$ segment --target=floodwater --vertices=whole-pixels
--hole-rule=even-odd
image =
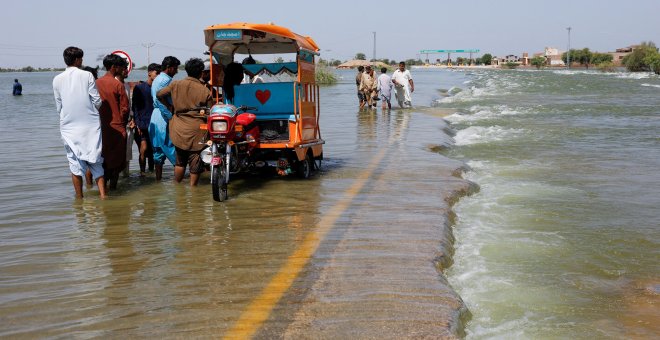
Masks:
[[[257,338],[523,338],[654,338],[659,334],[660,255],[660,171],[660,78],[654,75],[566,71],[461,71],[412,69],[417,91],[413,95],[415,110],[358,111],[352,71],[339,71],[340,84],[321,88],[322,131],[325,141],[323,171],[307,181],[295,178],[240,178],[230,184],[228,202],[212,202],[208,176],[203,176],[199,188],[173,184],[169,165],[163,182],[138,177],[136,161],[132,161],[132,174],[103,202],[93,188],[82,201],[74,200],[65,154],[60,139],[51,86],[55,73],[0,74],[7,89],[0,97],[2,123],[0,127],[0,309],[0,337],[167,337],[253,336]],[[14,77],[24,84],[24,96],[15,98],[8,93]],[[135,71],[130,81],[145,76]]]
[[[271,302],[264,320],[241,324],[259,338],[452,336],[462,333],[461,323],[469,316],[465,306],[443,277],[439,268],[450,264],[452,248],[449,203],[475,187],[457,176],[464,164],[431,151],[451,140],[441,109],[431,109],[429,104],[442,97],[437,90],[463,81],[464,74],[427,72],[416,75],[415,103],[424,108],[386,113],[358,110],[352,71],[343,73],[339,84],[321,89],[324,159],[322,172],[307,181],[295,178],[241,178],[229,184],[230,200],[222,204],[212,201],[208,175],[197,188],[173,184],[170,165],[165,167],[165,179],[158,184],[153,177],[139,178],[136,161],[131,162],[131,174],[106,201],[99,200],[97,190],[88,190],[83,201],[74,200],[51,88],[53,73],[0,74],[0,83],[10,84],[18,77],[25,87],[23,97],[0,96],[3,123],[0,127],[0,280],[0,337],[217,337],[233,333],[246,310],[260,295],[274,295],[270,287],[287,285],[278,279],[293,257],[303,265],[279,298]],[[129,81],[145,76],[135,71]]]
[[[481,185],[479,193],[461,200],[454,208],[458,218],[454,233],[456,240],[455,264],[447,271],[449,281],[466,303],[473,316],[466,329],[468,338],[581,338],[657,338],[660,333],[660,110],[660,77],[649,73],[605,73],[580,70],[537,71],[467,72],[468,81],[451,90],[457,95],[439,100],[438,107],[451,107],[460,111],[446,118],[456,132],[456,145],[443,154],[466,162],[472,168],[465,177]]]

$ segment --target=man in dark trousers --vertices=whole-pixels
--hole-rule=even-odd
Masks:
[[[153,153],[151,145],[151,140],[149,134],[149,126],[154,107],[153,98],[151,94],[151,86],[154,79],[161,73],[161,65],[153,63],[148,66],[147,78],[146,82],[140,82],[134,87],[132,105],[136,127],[136,132],[134,138],[139,150],[139,156],[140,176],[144,177],[148,160],[148,167],[149,171],[154,171]]]
[[[176,162],[175,167],[175,182],[181,182],[185,173],[186,165],[188,165],[190,173],[190,186],[196,186],[199,178],[204,169],[200,154],[205,146],[207,131],[200,129],[200,124],[206,123],[206,118],[200,117],[198,107],[210,107],[213,103],[210,91],[200,79],[205,65],[200,58],[192,58],[186,62],[185,67],[188,76],[184,79],[173,82],[158,92],[157,96],[159,100],[164,100],[166,96],[171,95],[172,105],[174,109],[172,118],[169,125],[169,136],[175,147]]]

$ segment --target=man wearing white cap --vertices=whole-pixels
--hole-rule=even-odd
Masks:
[[[209,61],[205,61],[204,64],[204,69],[202,73],[201,79],[204,83],[207,88],[211,91],[214,102],[217,98],[217,92],[216,88],[211,85],[210,82],[211,76],[211,72],[210,68],[211,64]],[[216,66],[219,67],[221,66]]]

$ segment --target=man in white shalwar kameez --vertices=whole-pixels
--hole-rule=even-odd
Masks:
[[[409,71],[405,69],[405,62],[399,62],[399,68],[393,74],[391,78],[394,85],[396,100],[397,98],[398,103],[401,108],[408,107],[412,107],[412,102],[411,95],[414,90],[414,83],[411,75]]]
[[[99,190],[101,199],[106,197],[103,165],[101,131],[100,119],[98,109],[101,105],[101,99],[96,87],[94,78],[91,73],[80,69],[82,65],[83,51],[76,47],[68,47],[63,54],[67,67],[65,71],[55,77],[53,81],[53,88],[57,111],[60,116],[60,126],[61,136],[67,155],[73,183],[77,198],[82,198],[82,177],[89,168]]]

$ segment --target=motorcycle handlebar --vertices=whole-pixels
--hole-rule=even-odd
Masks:
[[[192,111],[196,111],[200,112],[200,114],[206,115],[210,114],[211,108],[204,106],[200,106],[192,108]],[[236,108],[237,112],[257,111],[259,110],[255,107],[243,105]]]
[[[246,112],[247,111],[257,111],[257,108],[255,107],[248,106],[242,105],[237,108],[238,111]]]

